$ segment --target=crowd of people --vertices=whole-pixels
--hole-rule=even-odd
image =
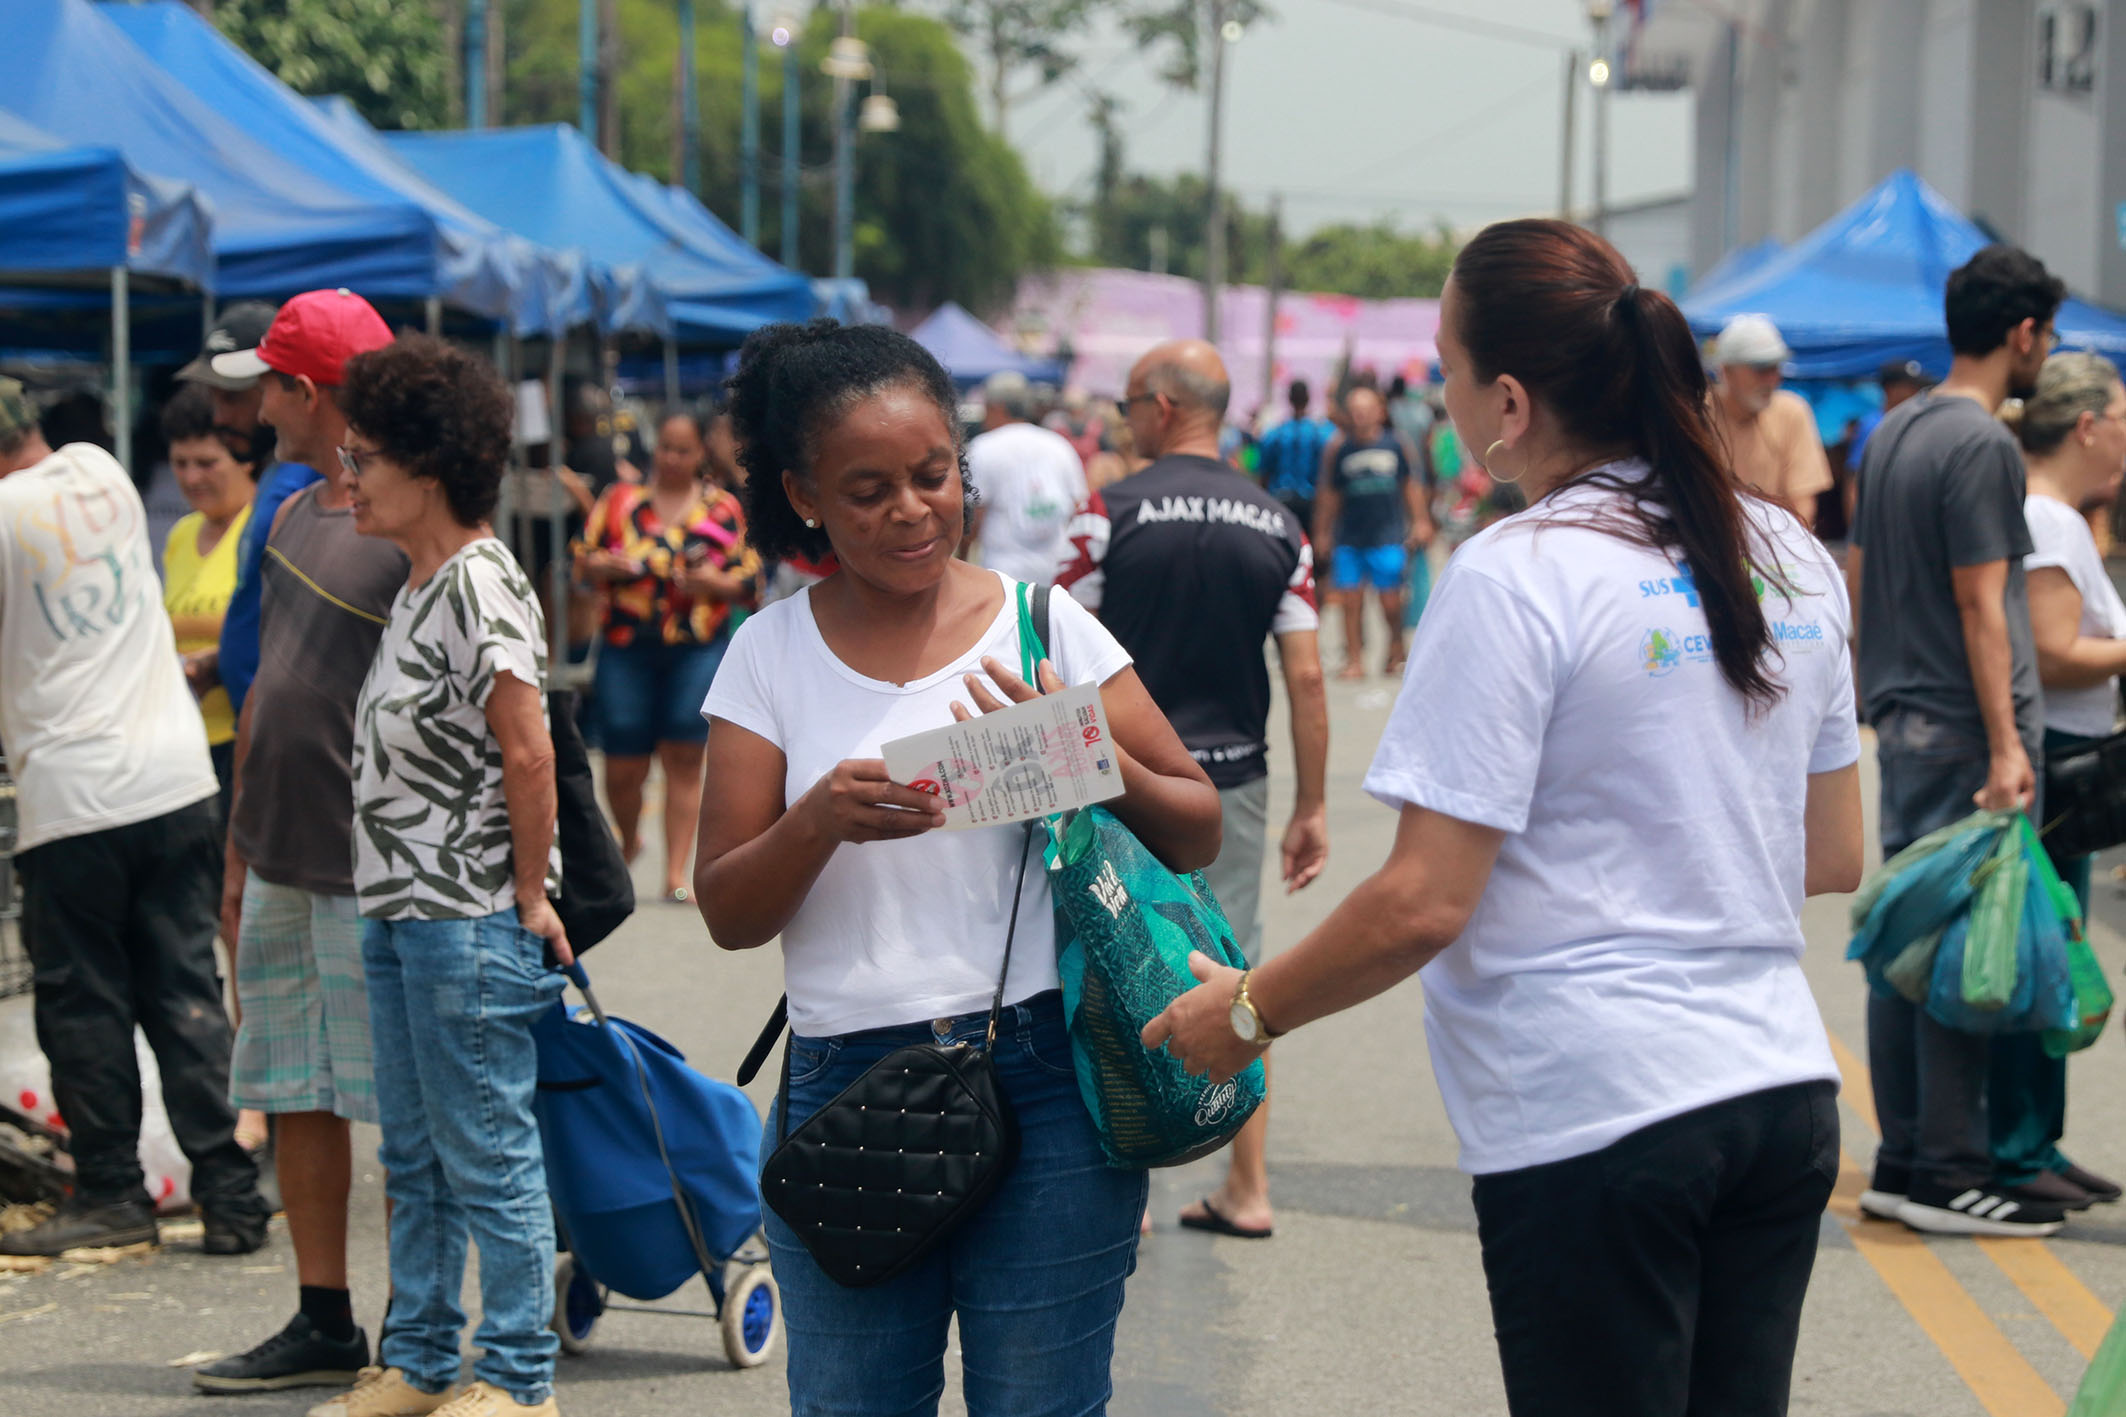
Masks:
[[[1049,878],[1013,830],[945,832],[937,800],[887,774],[883,743],[1075,685],[1097,685],[1125,792],[1106,807],[1171,872],[1205,874],[1244,964],[1191,960],[1195,980],[1141,1037],[1215,1080],[1422,970],[1428,1049],[1473,1191],[1505,1385],[1514,1413],[1779,1414],[1839,1149],[1838,1070],[1801,966],[1803,897],[1854,890],[1863,871],[1860,722],[1875,727],[1888,851],[1982,808],[2037,810],[2044,754],[2112,731],[2126,624],[2089,523],[2126,474],[2126,386],[2100,357],[2051,353],[2061,286],[2024,252],[1988,247],[1948,281],[1949,376],[1886,370],[1903,398],[1833,454],[1779,374],[1789,352],[1771,322],[1745,316],[1704,357],[1677,307],[1581,227],[1524,220],[1487,227],[1460,251],[1442,301],[1436,391],[1352,376],[1236,445],[1225,364],[1202,340],[1150,348],[1111,407],[992,378],[971,438],[952,378],[917,343],[883,326],[776,325],[750,337],[714,411],[668,410],[647,448],[617,447],[599,390],[572,389],[552,473],[574,508],[570,544],[515,553],[493,530],[511,442],[512,396],[486,362],[333,290],[227,311],[164,414],[174,476],[195,511],[169,532],[158,589],[139,494],[100,449],[48,445],[19,386],[0,385],[0,655],[38,670],[0,683],[0,731],[16,775],[37,1027],[71,1137],[74,1195],[0,1254],[156,1242],[137,1157],[136,1025],[154,1049],[213,1255],[266,1243],[257,1154],[269,1134],[296,1260],[296,1311],[279,1331],[193,1375],[210,1392],[335,1386],[312,1417],[554,1413],[553,1222],[534,1114],[534,1019],[553,1007],[573,951],[559,915],[545,567],[565,555],[597,618],[567,627],[593,660],[588,721],[622,853],[640,852],[651,766],[663,770],[663,897],[693,907],[721,949],[780,946],[791,1034],[768,1147],[910,1044],[987,1049],[1018,1133],[1016,1160],[980,1208],[889,1280],[847,1287],[772,1208],[762,1218],[784,1309],[794,1412],[934,1411],[957,1321],[971,1413],[1101,1412],[1148,1200],[1145,1173],[1107,1165],[1072,1067]],[[2065,1069],[2032,1039],[1957,1035],[1898,997],[1869,999],[1869,1055],[1883,1139],[1863,1208],[1926,1232],[2039,1235],[2120,1189],[2065,1157]],[[1400,691],[1363,788],[1397,814],[1385,861],[1289,949],[1265,949],[1263,877],[1305,890],[1328,860],[1328,712],[1315,575],[1322,560],[1343,619],[1342,676],[1364,678],[1369,589]],[[354,1121],[378,1124],[389,1205],[389,1311],[372,1347],[348,1284]],[[1233,1139],[1220,1182],[1176,1217],[1183,1227],[1260,1241],[1275,1234],[1263,1105]],[[1282,676],[1295,793],[1271,861],[1271,644]],[[480,1352],[461,1386],[459,1292],[470,1242],[480,1249]],[[1054,586],[1037,672],[1021,674],[1021,587]],[[213,942],[228,944],[233,1028]],[[2087,902],[2087,861],[2061,863]]]

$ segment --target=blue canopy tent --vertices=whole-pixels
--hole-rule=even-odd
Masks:
[[[484,220],[377,152],[347,141],[326,116],[248,56],[191,7],[176,0],[147,0],[143,3],[101,4],[98,10],[184,87],[250,132],[263,137],[284,158],[349,193],[383,203],[406,202],[430,215],[438,231],[437,272],[429,298],[507,326],[514,334],[533,335],[564,329],[566,312],[549,308],[549,296],[566,282],[564,274],[548,272],[538,248]],[[439,323],[440,311],[431,304],[431,324]]]
[[[739,261],[696,219],[683,217],[664,189],[615,165],[569,125],[462,132],[383,134],[394,153],[484,216],[545,245],[580,248],[600,263],[638,270],[655,297],[636,322],[649,324],[670,343],[729,348],[766,322],[807,317],[813,307],[808,283],[752,252]]]
[[[1870,374],[1891,359],[1916,359],[1934,373],[1946,371],[1950,359],[1942,304],[1948,275],[1991,239],[1911,171],[1901,170],[1803,239],[1725,280],[1701,283],[1682,303],[1694,331],[1712,336],[1734,315],[1757,312],[1771,317],[1795,353],[1788,370],[1797,378],[1852,378]],[[2056,323],[2063,346],[2126,356],[2126,318],[2072,298],[2059,311]]]
[[[1055,360],[1025,355],[1012,348],[1001,335],[954,302],[946,302],[910,332],[912,336],[937,358],[956,382],[964,386],[980,383],[998,372],[1019,372],[1030,380],[1062,384],[1064,367]]]
[[[311,287],[344,285],[373,298],[421,299],[435,290],[438,262],[437,233],[431,216],[412,203],[349,193],[285,158],[174,80],[88,0],[0,0],[0,28],[16,61],[0,94],[0,107],[68,142],[111,145],[141,170],[191,185],[213,205],[217,288],[221,296],[279,298]]]
[[[136,274],[184,283],[199,291],[211,291],[214,275],[211,214],[190,187],[134,171],[114,147],[67,143],[0,111],[0,282],[45,286],[90,281],[108,294],[119,459],[129,465],[131,449],[131,277]],[[26,289],[0,291],[0,305],[15,307],[42,303]]]

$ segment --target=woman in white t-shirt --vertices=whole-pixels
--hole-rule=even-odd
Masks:
[[[1802,897],[1858,885],[1862,842],[1846,595],[1827,553],[1785,509],[1741,489],[1707,419],[1705,377],[1682,313],[1594,234],[1556,221],[1491,226],[1461,250],[1443,297],[1438,341],[1448,415],[1492,475],[1524,486],[1531,508],[1475,536],[1451,561],[1417,630],[1401,695],[1365,785],[1402,815],[1389,860],[1302,943],[1248,975],[1194,960],[1201,984],[1147,1029],[1144,1039],[1219,1077],[1242,1067],[1272,1036],[1359,1003],[1423,969],[1428,1047],[1474,1196],[1509,1405],[1517,1417],[1750,1417],[1784,1412],[1800,1310],[1839,1159],[1834,1057],[1800,965]]]
[[[703,711],[711,718],[695,892],[712,936],[728,950],[782,942],[791,1034],[783,1109],[793,1129],[887,1053],[916,1042],[983,1044],[1010,927],[1027,833],[1014,827],[942,832],[935,799],[887,779],[881,745],[1036,693],[1020,679],[1016,581],[957,559],[969,499],[951,379],[922,347],[885,327],[775,326],[749,339],[730,387],[753,541],[763,556],[837,561],[837,573],[759,612],[736,632]],[[958,1318],[968,1411],[975,1417],[1105,1410],[1114,1333],[1147,1189],[1144,1173],[1107,1168],[1074,1080],[1059,991],[1049,885],[1036,854],[1023,882],[994,1058],[1021,1137],[1017,1162],[984,1207],[907,1272],[865,1289],[837,1286],[773,1211],[763,1217],[785,1308],[793,1411],[896,1414],[936,1411],[950,1322]],[[1120,753],[1127,795],[1108,805],[1175,870],[1206,866],[1219,850],[1219,798],[1148,695],[1115,639],[1068,596],[1054,596],[1044,688],[1098,683]]]
[[[2042,367],[2036,390],[2011,420],[2023,448],[2028,475],[2025,515],[2034,551],[2025,558],[2030,615],[2044,697],[2045,747],[2047,754],[2110,735],[2118,718],[2118,676],[2126,670],[2126,607],[2109,577],[2085,513],[2116,500],[2126,468],[2126,392],[2115,364],[2097,354],[2077,352],[2052,355]],[[2049,1056],[2037,1034],[1996,1037],[1990,1051],[1988,1121],[1997,1185],[2065,1189],[2068,1204],[2119,1200],[2119,1185],[2072,1162],[2059,1148],[2066,1121],[2066,1060]],[[2090,886],[2090,857],[2054,860],[2087,910]]]

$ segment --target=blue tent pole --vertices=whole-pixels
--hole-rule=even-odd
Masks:
[[[799,73],[797,37],[793,30],[784,46],[784,78],[781,200],[782,207],[781,261],[788,268],[798,270],[799,163],[801,139]]]
[[[130,352],[129,270],[122,264],[111,269],[111,335],[114,382],[112,406],[116,455],[119,464],[132,474],[132,412]]]
[[[595,146],[598,142],[597,119],[599,77],[598,70],[599,30],[597,14],[598,0],[579,0],[579,129]]]
[[[742,107],[741,168],[742,186],[741,235],[748,244],[758,248],[760,211],[759,170],[760,150],[758,37],[752,5],[748,3],[740,7],[742,58]]]
[[[665,405],[668,410],[679,407],[681,396],[679,363],[676,340],[669,336],[665,339],[663,348],[665,395]]]
[[[432,336],[442,336],[442,301],[440,296],[429,296],[425,303],[425,331]]]
[[[487,127],[486,68],[486,30],[487,0],[466,0],[464,27],[464,82],[466,126],[472,130]]]

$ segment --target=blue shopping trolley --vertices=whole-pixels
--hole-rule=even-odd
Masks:
[[[673,1045],[641,1026],[604,1014],[579,963],[565,969],[588,1007],[573,1013],[561,1001],[533,1027],[538,1053],[536,1112],[562,1251],[556,1261],[554,1326],[566,1354],[585,1351],[599,1317],[609,1308],[718,1318],[726,1354],[737,1368],[764,1363],[780,1331],[779,1298],[761,1236],[757,1180],[761,1122],[752,1104],[738,1088],[696,1073]],[[715,1307],[712,1313],[614,1304],[614,1294],[646,1303],[671,1294],[698,1273],[707,1284]]]

